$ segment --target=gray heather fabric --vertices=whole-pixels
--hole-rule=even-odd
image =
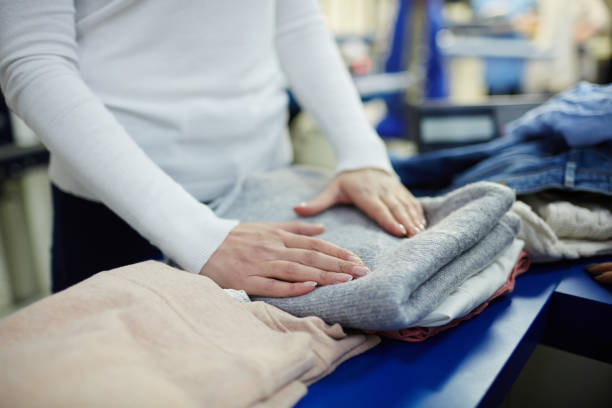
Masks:
[[[373,273],[346,283],[319,287],[307,295],[290,298],[252,298],[267,302],[297,316],[317,315],[329,323],[339,323],[345,327],[375,330],[394,330],[408,327],[429,313],[466,279],[489,265],[498,254],[511,243],[518,231],[519,219],[512,215],[505,215],[514,201],[514,192],[503,186],[487,182],[479,182],[461,188],[441,197],[421,199],[428,221],[428,229],[412,238],[399,238],[389,235],[359,210],[351,206],[338,206],[306,220],[323,224],[327,229],[320,237],[352,251],[360,257]],[[303,219],[293,214],[292,205],[314,198],[328,182],[328,178],[314,169],[295,167],[263,174],[253,175],[245,180],[216,209],[218,215],[248,221],[288,221]]]

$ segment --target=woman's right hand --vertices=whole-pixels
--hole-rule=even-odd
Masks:
[[[302,222],[275,223],[261,222],[259,223],[241,223],[232,229],[228,235],[202,268],[200,274],[212,279],[223,288],[242,289],[250,295],[277,297],[299,296],[312,291],[316,285],[326,285],[345,282],[364,275],[369,272],[356,255],[349,251],[323,240],[311,237],[323,232],[324,226]]]

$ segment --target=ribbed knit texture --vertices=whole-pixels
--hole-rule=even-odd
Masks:
[[[420,199],[429,223],[426,231],[411,238],[397,238],[386,233],[377,224],[353,206],[338,206],[307,220],[323,224],[327,229],[319,237],[355,252],[373,272],[365,276],[346,283],[319,287],[307,295],[291,298],[253,298],[263,300],[297,316],[317,315],[329,323],[339,323],[346,327],[377,330],[390,330],[408,327],[429,313],[466,279],[490,264],[501,251],[511,244],[518,231],[520,221],[515,216],[505,215],[515,199],[512,190],[497,184],[482,182],[464,187],[441,197]],[[289,168],[247,178],[217,209],[220,216],[240,218],[244,221],[290,221],[300,219],[292,210],[292,205],[313,198],[329,181],[324,175],[312,169],[300,168]]]

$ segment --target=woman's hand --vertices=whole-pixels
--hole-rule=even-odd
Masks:
[[[300,204],[294,207],[296,213],[303,216],[309,216],[317,214],[337,204],[353,204],[365,212],[383,228],[390,233],[397,236],[411,236],[424,230],[426,226],[426,221],[423,210],[420,204],[415,198],[398,180],[382,170],[374,169],[362,169],[351,171],[346,171],[339,174],[332,180],[321,194],[309,202]]]
[[[587,271],[592,278],[598,282],[604,285],[612,285],[612,262],[603,262],[605,263],[587,265],[586,268]]]
[[[251,295],[283,297],[303,295],[311,291],[318,285],[325,285],[346,282],[370,272],[356,255],[349,251],[328,242],[312,237],[323,232],[324,226],[300,222],[276,223],[241,223],[232,229],[226,238],[201,269],[200,274],[210,277],[223,288],[242,289]]]

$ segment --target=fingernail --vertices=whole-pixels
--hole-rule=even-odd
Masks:
[[[348,258],[348,260],[354,263],[363,264],[362,260],[358,257],[355,255],[350,255]]]
[[[405,227],[401,224],[398,224],[398,227],[402,235],[407,235],[407,231]]]
[[[364,276],[368,274],[370,271],[367,267],[361,266],[353,266],[352,268],[352,272],[356,275],[360,276]]]
[[[296,207],[303,207],[307,206],[307,203],[306,202],[302,202],[298,204],[297,203]]]
[[[317,286],[317,282],[311,281],[307,281],[302,283],[305,286],[310,286],[315,287]]]
[[[338,280],[341,282],[347,282],[352,280],[353,278],[353,276],[348,274],[340,273],[338,277]]]
[[[419,225],[419,227],[423,232],[426,228],[426,227],[424,223],[422,221]]]

